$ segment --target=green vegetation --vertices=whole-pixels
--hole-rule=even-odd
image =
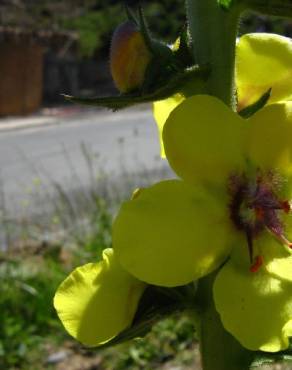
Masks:
[[[135,370],[143,370],[162,369],[166,364],[172,367],[180,366],[180,369],[190,366],[193,370],[198,369],[199,358],[198,358],[194,328],[190,318],[186,316],[180,317],[174,317],[163,320],[154,327],[151,333],[142,339],[136,340],[118,348],[109,350],[105,354],[104,366],[106,370],[124,370],[128,369]]]
[[[112,32],[117,25],[122,22],[125,18],[121,16],[121,6],[112,6],[104,8],[102,11],[91,11],[84,15],[71,19],[65,19],[63,23],[64,28],[70,29],[78,32],[79,38],[78,44],[81,55],[90,57],[97,49],[101,49],[110,44],[110,39]]]
[[[23,28],[27,31],[51,30],[55,34],[69,34],[73,30],[72,37],[76,32],[79,38],[78,45],[81,55],[86,56],[90,56],[97,50],[103,49],[108,51],[110,44],[111,35],[115,28],[122,22],[126,20],[126,13],[123,5],[126,1],[94,0],[86,0],[77,2],[74,0],[45,0],[38,3],[26,0],[19,0],[19,6],[15,6],[12,2],[5,2],[0,4],[0,11],[7,16],[1,20],[3,26],[10,26],[18,28]],[[185,21],[184,8],[184,2],[181,0],[163,0],[159,2],[145,2],[142,4],[149,22],[150,28],[154,31],[154,36],[164,39],[168,42],[173,42],[176,38]],[[138,1],[128,1],[131,6],[138,5]],[[172,13],[175,8],[175,17],[169,17]]]
[[[0,333],[0,369],[31,369],[56,368],[46,364],[46,359],[51,352],[61,351],[71,340],[65,332],[56,316],[52,303],[55,290],[64,277],[76,266],[89,261],[99,260],[102,249],[110,245],[110,235],[111,215],[108,206],[97,204],[95,218],[97,232],[87,236],[83,244],[72,247],[63,247],[57,244],[45,248],[39,247],[26,250],[19,250],[2,256],[0,267],[1,290],[0,299],[0,324],[2,329]],[[85,351],[73,341],[74,355],[88,357],[101,356],[103,369],[123,370],[128,369],[137,370],[158,368],[161,364],[171,361],[187,364],[194,361],[190,351],[194,346],[195,335],[191,320],[185,317],[169,318],[158,324],[146,338],[115,348],[98,351]]]
[[[65,271],[61,268],[53,256],[32,256],[24,258],[22,256],[16,257],[2,261],[0,268],[0,277],[1,281],[0,308],[1,312],[0,319],[1,330],[0,337],[0,368],[7,369],[19,369],[17,368],[29,369],[30,363],[37,363],[40,359],[45,340],[57,340],[56,332],[61,336],[63,335],[60,324],[56,320],[52,303],[52,299],[55,290],[59,283],[65,275]]]
[[[102,1],[99,5],[79,16],[65,19],[61,21],[62,27],[69,30],[77,31],[79,38],[79,46],[81,54],[85,56],[91,56],[97,50],[105,49],[108,50],[110,43],[111,36],[115,28],[121,23],[126,20],[126,13],[121,3],[113,5],[109,4],[102,4]],[[161,38],[170,43],[174,42],[185,22],[184,15],[184,5],[182,1],[172,0],[149,4],[145,8],[145,14],[149,23],[150,28],[153,32],[155,37]],[[176,17],[167,17],[176,8]]]
[[[53,305],[53,297],[57,287],[70,271],[79,265],[100,259],[102,250],[111,245],[111,235],[110,231],[112,219],[111,205],[97,196],[93,189],[88,196],[92,207],[87,215],[87,224],[85,230],[77,227],[74,210],[75,205],[67,192],[56,184],[56,188],[58,196],[53,215],[48,215],[48,220],[43,220],[42,229],[32,221],[26,223],[27,230],[22,230],[17,236],[21,238],[25,235],[26,242],[18,248],[12,248],[6,253],[0,254],[0,324],[1,328],[0,337],[0,369],[41,369],[48,353],[46,347],[62,348],[62,342],[68,337],[57,317]],[[46,231],[45,225],[50,219],[62,228],[67,228],[68,235],[60,242],[45,243],[27,238],[37,226],[39,234]],[[82,191],[74,200],[80,204],[80,217],[83,217],[81,204],[85,208]],[[13,230],[13,225],[9,224],[7,232]],[[2,224],[0,227],[3,231],[7,226]],[[75,233],[70,232],[71,228],[75,228]]]
[[[123,8],[123,1],[118,2],[113,0],[85,0],[81,2],[77,2],[74,0],[45,0],[37,4],[34,2],[26,0],[19,0],[20,7],[8,2],[0,5],[0,11],[7,15],[2,21],[3,26],[24,27],[26,31],[51,30],[55,33],[71,32],[75,33],[79,36],[78,46],[81,56],[90,57],[97,51],[104,51],[108,54],[112,32],[122,22],[126,20],[126,14]],[[152,35],[169,43],[173,43],[177,37],[185,22],[185,9],[184,1],[180,0],[162,0],[158,2],[141,1]],[[258,17],[253,14],[246,14],[241,23],[241,33],[254,32],[258,30],[283,34],[291,32],[291,21],[273,17],[262,16]],[[126,1],[126,2],[135,8],[139,1]],[[222,1],[222,5],[230,3],[226,0]],[[175,16],[172,15],[175,9]]]

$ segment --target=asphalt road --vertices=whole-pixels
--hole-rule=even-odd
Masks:
[[[94,163],[95,171],[97,167],[101,173],[116,174],[126,171],[133,172],[143,169],[151,170],[165,165],[165,161],[161,160],[159,156],[159,144],[155,125],[150,109],[139,110],[135,109],[114,113],[103,111],[88,111],[68,117],[58,118],[58,122],[53,124],[33,127],[9,131],[0,131],[0,163],[1,199],[5,201],[6,208],[12,208],[16,210],[25,203],[26,196],[30,195],[37,183],[45,183],[51,181],[74,188],[77,177],[86,184],[89,180],[88,162],[84,153],[84,148]]]

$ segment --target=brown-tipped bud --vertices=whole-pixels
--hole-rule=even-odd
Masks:
[[[146,69],[152,59],[152,55],[145,42],[143,36],[134,23],[130,21],[128,21],[118,26],[113,35],[110,56],[110,61],[111,73],[116,86],[120,92],[125,93],[138,88],[142,86],[145,78]]]

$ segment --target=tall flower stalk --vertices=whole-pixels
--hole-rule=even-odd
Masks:
[[[211,72],[205,85],[206,93],[217,97],[227,104],[232,110],[236,111],[235,62],[235,50],[237,33],[240,14],[240,10],[239,6],[228,12],[220,7],[217,1],[213,0],[187,0],[187,14],[189,25],[189,30],[193,43],[193,48],[194,58],[200,65],[211,64]],[[200,345],[203,370],[245,370],[249,369],[250,359],[247,352],[223,327],[219,316],[215,309],[214,304],[212,291],[213,287],[212,280],[208,277],[201,280],[200,285],[203,297],[204,304],[200,320]]]
[[[219,6],[217,0],[206,0],[202,1],[194,0],[187,0],[187,14],[189,26],[189,30],[192,40],[194,58],[199,65],[210,64],[211,72],[206,82],[205,89],[205,93],[215,96],[219,98],[233,109],[236,107],[235,92],[235,78],[234,74],[235,56],[235,49],[238,25],[241,9],[239,5],[234,6],[228,12]]]

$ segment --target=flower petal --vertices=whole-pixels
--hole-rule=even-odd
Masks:
[[[277,241],[270,235],[260,242],[262,245],[261,250],[264,257],[264,266],[267,272],[272,276],[279,279],[292,283],[292,252],[289,248],[282,245]]]
[[[57,311],[59,317],[67,331],[74,337],[84,344],[90,346],[95,346],[100,344],[109,340],[131,324],[140,298],[144,290],[145,284],[137,280],[122,269],[113,253],[113,249],[108,249],[103,252],[104,261],[97,263],[90,263],[80,267],[75,270],[62,282],[57,291],[54,300],[54,305]]]
[[[257,165],[264,170],[278,170],[284,174],[291,174],[292,156],[292,102],[286,102],[267,106],[253,115],[249,121],[247,140],[247,151],[252,161]]]
[[[288,347],[289,343],[289,337],[292,333],[292,284],[272,276],[262,267],[256,274],[249,271],[248,264],[244,268],[231,259],[220,271],[217,276],[214,285],[214,297],[216,308],[220,315],[224,327],[228,331],[245,347],[251,350],[259,350],[271,352],[276,352]]]
[[[158,127],[159,141],[160,139],[161,157],[165,159],[165,154],[164,147],[162,139],[162,133],[164,125],[169,115],[175,107],[181,103],[184,99],[184,97],[180,94],[176,94],[166,99],[159,101],[153,103],[153,114]]]
[[[187,99],[178,106],[170,115],[164,127],[163,134],[163,139],[167,158],[174,171],[186,181],[194,183],[203,182],[208,182],[221,185],[226,183],[230,174],[235,171],[241,172],[244,166],[244,160],[242,148],[245,125],[245,121],[231,110],[217,98],[205,95],[197,95]]]
[[[139,195],[133,200],[124,203],[114,223],[113,230],[113,246],[122,266],[135,276],[143,281],[152,284],[170,287],[186,284],[210,272],[219,266],[229,253],[230,232],[226,209],[220,198],[216,202],[210,195],[205,192],[178,180],[170,180],[161,182],[147,189],[142,189]]]
[[[272,88],[271,96],[269,102],[272,103],[283,100],[292,100],[292,43],[290,38],[285,37],[273,34],[261,33],[248,34],[241,37],[237,46],[236,67],[237,72],[238,106],[239,110],[255,102],[270,88]]]

